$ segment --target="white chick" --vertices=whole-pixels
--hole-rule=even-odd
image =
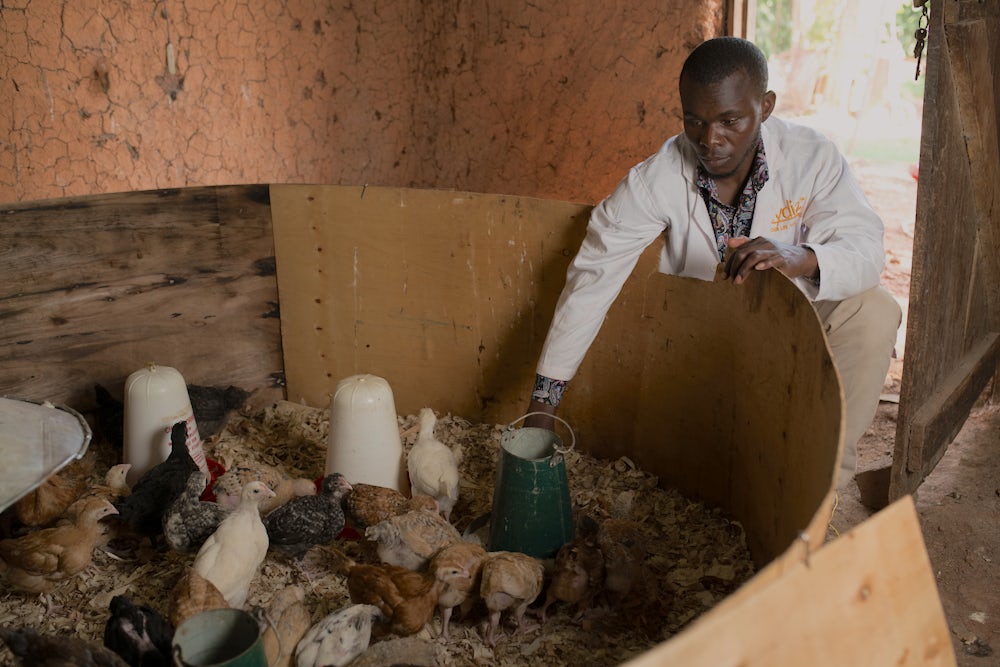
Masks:
[[[296,646],[296,667],[340,667],[348,664],[364,652],[370,644],[373,621],[377,618],[382,618],[382,614],[377,606],[365,604],[353,604],[328,615],[310,628]]]
[[[260,515],[259,506],[261,502],[276,495],[263,482],[255,481],[243,486],[240,504],[221,522],[216,530],[203,544],[196,556],[192,567],[200,575],[216,586],[231,607],[242,608],[246,600],[250,583],[265,558],[269,544],[268,536]]]
[[[407,457],[407,466],[413,495],[420,494],[431,496],[436,499],[443,517],[450,520],[450,514],[459,497],[459,471],[454,451],[434,437],[434,430],[437,419],[432,409],[425,407],[419,413],[420,428],[417,440],[410,450]]]

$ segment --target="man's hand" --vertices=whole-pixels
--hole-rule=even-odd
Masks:
[[[815,279],[819,277],[819,266],[814,252],[810,248],[789,244],[776,242],[760,237],[752,239],[743,237],[729,239],[724,268],[727,278],[733,279],[735,284],[742,284],[752,270],[763,270],[775,268],[789,278],[804,277]]]

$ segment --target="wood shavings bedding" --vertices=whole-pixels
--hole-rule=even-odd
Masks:
[[[513,638],[506,622],[496,648],[484,645],[485,610],[477,607],[466,618],[452,617],[452,640],[445,645],[437,636],[441,628],[439,614],[415,639],[426,641],[440,665],[617,665],[670,638],[755,574],[741,525],[722,513],[657,486],[657,479],[624,458],[611,462],[574,451],[567,453],[566,462],[574,508],[598,519],[622,515],[641,523],[648,543],[646,587],[620,611],[596,608],[574,621],[574,610],[558,603],[550,608],[544,629],[527,629]],[[120,593],[167,614],[169,592],[194,557],[116,540],[106,550],[96,550],[92,568],[51,593],[52,612],[47,614],[45,599],[9,591],[8,586],[0,596],[0,625],[33,625],[46,634],[71,634],[100,643],[111,597]],[[317,478],[323,474],[329,429],[328,411],[282,401],[262,409],[247,409],[231,421],[225,430],[205,443],[206,454],[227,467],[257,463],[282,467],[290,475]],[[451,520],[461,532],[475,519],[489,513],[503,425],[476,424],[453,415],[439,415],[436,431],[439,440],[461,452],[460,498]],[[247,606],[266,606],[277,591],[289,586],[301,586],[314,623],[349,602],[344,577],[333,571],[334,558],[326,547],[314,547],[298,565],[270,552],[251,588]],[[404,449],[408,451],[418,437],[416,414],[398,418]],[[341,539],[334,545],[356,559],[366,559],[359,542]],[[0,664],[14,664],[5,647],[0,650]],[[96,467],[102,472],[115,462],[109,459]],[[529,613],[528,624],[538,624]]]

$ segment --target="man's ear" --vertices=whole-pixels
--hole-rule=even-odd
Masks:
[[[776,102],[776,96],[775,92],[768,90],[770,91],[765,92],[762,99],[762,113],[761,122],[766,121],[774,109]]]

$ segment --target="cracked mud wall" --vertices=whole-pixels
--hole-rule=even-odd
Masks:
[[[684,55],[698,42],[723,31],[723,0],[676,2],[493,2],[401,0],[332,3],[315,0],[169,0],[149,3],[120,0],[0,0],[0,202],[146,189],[245,183],[312,183],[440,188],[589,201],[602,199],[633,164],[655,151],[666,137],[680,129],[676,78]]]

